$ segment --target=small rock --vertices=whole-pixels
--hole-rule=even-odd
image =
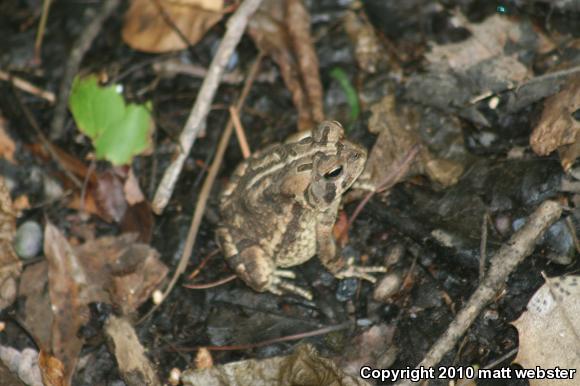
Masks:
[[[385,275],[380,281],[377,285],[373,293],[373,299],[380,302],[387,302],[389,298],[399,291],[399,289],[402,283],[402,278],[400,272],[393,272]]]
[[[17,255],[23,259],[29,259],[35,257],[40,251],[42,247],[43,234],[41,226],[36,221],[26,221],[19,226],[16,233],[13,244]]]
[[[44,199],[47,201],[55,201],[62,198],[64,192],[62,186],[57,181],[52,178],[48,176],[44,175],[43,178],[43,183]]]
[[[405,248],[402,244],[398,243],[389,248],[389,249],[386,256],[385,255],[384,262],[386,267],[391,267],[397,264],[401,259],[405,253]]]

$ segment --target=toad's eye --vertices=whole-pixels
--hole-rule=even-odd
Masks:
[[[341,175],[343,170],[343,166],[339,166],[324,174],[324,178],[326,179],[330,179],[335,178]]]

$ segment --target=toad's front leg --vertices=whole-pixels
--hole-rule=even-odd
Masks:
[[[373,283],[377,281],[370,273],[382,273],[387,271],[386,267],[380,266],[360,266],[354,265],[354,261],[350,258],[347,262],[337,251],[336,243],[332,234],[332,230],[335,222],[336,214],[329,211],[317,222],[316,229],[317,249],[318,257],[323,264],[336,278],[341,279],[352,277],[364,279]]]

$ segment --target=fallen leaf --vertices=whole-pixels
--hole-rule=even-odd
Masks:
[[[389,165],[395,165],[403,159],[413,146],[421,144],[421,148],[409,172],[410,175],[417,174],[426,174],[434,181],[444,186],[454,185],[463,172],[462,164],[453,160],[438,158],[430,151],[418,133],[418,115],[411,105],[397,105],[394,96],[388,95],[371,107],[372,115],[369,121],[369,131],[379,134],[375,144],[372,149],[362,178],[369,180],[375,186],[379,186],[391,172]]]
[[[470,23],[464,15],[458,12],[454,17],[455,26],[465,28],[471,33],[470,37],[460,42],[441,45],[433,44],[430,51],[426,53],[425,57],[431,65],[444,66],[452,70],[459,72],[465,71],[474,65],[495,57],[503,57],[505,48],[508,43],[516,44],[523,38],[525,33],[524,26],[518,20],[497,14],[492,15],[480,23]],[[524,77],[528,72],[520,62],[519,67],[514,69],[518,77]]]
[[[188,386],[203,386],[207,385],[222,386],[258,386],[277,385],[281,386],[302,385],[364,386],[370,385],[361,379],[348,376],[331,360],[320,356],[316,350],[310,345],[302,345],[297,347],[294,353],[288,356],[283,356],[260,360],[246,360],[206,369],[184,371],[181,378],[183,385]]]
[[[39,356],[39,367],[41,371],[42,379],[45,386],[64,386],[67,384],[65,381],[64,367],[62,362],[57,358],[53,356],[42,350],[41,349]]]
[[[145,197],[141,190],[138,180],[135,175],[132,168],[129,168],[127,175],[127,177],[124,182],[123,191],[125,195],[126,202],[130,205],[134,205],[141,202],[145,201]]]
[[[135,242],[137,234],[127,234],[116,237],[109,236],[87,242],[77,247],[71,246],[61,233],[50,222],[45,228],[45,249],[46,261],[27,266],[20,284],[20,294],[24,299],[24,323],[42,347],[46,347],[64,365],[64,378],[68,382],[74,370],[83,342],[78,333],[81,327],[87,323],[90,315],[88,304],[93,303],[113,304],[122,314],[127,315],[133,312],[148,299],[167,274],[168,268],[159,261],[158,253],[147,245]]]
[[[86,297],[85,302],[95,301],[102,295],[94,296],[102,291],[106,292],[107,298],[98,300],[116,305],[125,315],[133,312],[147,300],[165,277],[168,271],[167,267],[160,262],[158,253],[148,245],[136,242],[137,234],[124,234],[117,237],[104,237],[87,242],[75,249],[86,272],[91,278],[91,286],[95,286],[95,291],[92,297]]]
[[[364,14],[360,15],[350,10],[346,12],[344,19],[344,26],[351,42],[354,46],[354,51],[356,60],[359,67],[364,71],[371,74],[376,72],[378,64],[384,57],[384,51],[381,46],[377,36],[373,27],[366,18]]]
[[[580,131],[580,118],[575,116],[580,109],[580,76],[575,76],[568,82],[560,92],[546,99],[541,117],[539,121],[536,125],[530,137],[530,145],[536,154],[543,156],[550,154],[555,150],[559,149],[561,153],[561,161],[563,168],[567,171],[572,165],[578,155],[573,151],[574,145],[578,143]]]
[[[62,166],[81,180],[86,182],[82,192],[77,190],[63,173],[57,176],[65,187],[74,190],[72,197],[67,203],[68,207],[96,215],[108,222],[119,222],[125,215],[127,209],[126,194],[126,183],[128,176],[126,167],[113,167],[105,170],[95,171],[88,167],[85,163],[74,156],[53,145],[53,149],[59,159]],[[41,144],[35,144],[28,147],[32,152],[43,160],[48,160],[51,158]],[[132,192],[132,199],[136,198],[136,193]]]
[[[133,49],[151,53],[160,53],[185,49],[188,45],[195,45],[204,35],[212,27],[223,18],[223,0],[188,1],[154,0],[132,0],[129,8],[126,14],[122,31],[122,39]],[[187,40],[186,44],[171,25],[167,19],[171,20],[176,29],[180,31]]]
[[[527,310],[513,324],[517,328],[519,337],[519,348],[517,356],[514,361],[527,369],[535,369],[539,367],[543,369],[553,369],[557,367],[561,369],[580,369],[580,339],[578,333],[580,329],[580,276],[573,275],[563,277],[547,278],[545,283],[532,297],[528,303]],[[577,379],[528,379],[531,386],[562,385],[578,385]],[[578,377],[577,373],[574,378]]]
[[[88,308],[80,300],[80,289],[88,284],[88,278],[78,261],[77,257],[72,248],[64,237],[54,225],[48,223],[45,228],[44,243],[44,251],[48,265],[48,276],[50,301],[53,314],[53,321],[51,331],[51,351],[56,358],[61,361],[64,367],[64,376],[65,384],[70,384],[83,343],[78,334],[81,326],[87,322]]]
[[[379,324],[372,327],[355,337],[349,345],[349,350],[345,351],[344,354],[339,357],[337,361],[340,367],[345,373],[355,377],[359,377],[361,367],[368,366],[375,368],[389,368],[396,357],[396,350],[389,350],[395,348],[393,344],[393,339],[395,331],[395,327],[384,324]]]
[[[101,172],[97,175],[97,182],[94,188],[93,196],[99,210],[99,213],[112,220],[118,222],[122,219],[128,206],[125,197],[124,186],[122,178],[115,170],[109,169]]]
[[[7,187],[4,178],[0,176],[0,311],[9,306],[14,302],[17,294],[17,282],[22,270],[22,264],[15,251],[12,242],[16,233],[16,213]]]
[[[478,110],[477,102],[484,100],[492,95],[512,89],[530,79],[533,74],[528,65],[521,60],[546,52],[554,47],[540,31],[535,30],[531,22],[496,14],[479,23],[471,23],[459,12],[452,19],[455,27],[466,29],[471,33],[470,37],[460,42],[441,45],[433,44],[425,56],[427,63],[427,72],[412,76],[407,85],[407,97],[412,100],[429,106],[433,106],[448,112],[457,114],[477,124],[489,127],[491,124],[483,113]]]
[[[298,130],[310,129],[324,119],[323,102],[323,88],[320,80],[318,60],[310,32],[310,17],[306,8],[301,0],[287,0],[282,3],[276,0],[265,0],[250,21],[248,27],[248,32],[258,47],[267,54],[271,56],[280,68],[280,73],[292,95],[292,100],[298,111]]]
[[[139,235],[138,240],[144,243],[149,243],[151,240],[153,232],[155,220],[151,206],[146,200],[142,202],[128,207],[120,224],[122,233],[135,233]]]

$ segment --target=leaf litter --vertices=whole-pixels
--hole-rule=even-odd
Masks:
[[[127,234],[117,237],[102,237],[75,247],[70,244],[56,227],[49,223],[45,229],[45,251],[46,261],[28,266],[24,273],[24,278],[20,284],[20,296],[24,297],[23,321],[42,349],[61,362],[64,367],[63,378],[66,384],[70,384],[84,339],[79,334],[81,327],[87,324],[89,315],[88,306],[92,303],[102,303],[114,305],[121,315],[130,315],[151,296],[152,292],[166,276],[167,268],[159,261],[157,252],[147,245],[136,242],[136,234]]]
[[[372,181],[380,181],[386,168],[411,148],[420,144],[422,151],[409,175],[424,174],[440,188],[455,184],[466,168],[463,158],[437,151],[422,135],[418,122],[423,111],[407,102],[414,101],[480,127],[494,126],[482,104],[499,114],[516,111],[559,90],[561,79],[552,86],[525,98],[518,95],[534,77],[531,56],[548,52],[555,47],[541,32],[527,21],[494,15],[479,23],[469,22],[461,13],[455,12],[451,21],[473,35],[462,43],[433,44],[425,56],[427,71],[404,79],[407,101],[402,101],[399,94],[383,95],[368,108],[364,105],[361,117],[370,112],[369,127],[378,137],[370,157],[367,171]],[[75,330],[86,321],[86,307],[91,301],[110,302],[124,314],[132,314],[165,276],[167,268],[160,264],[149,246],[136,243],[135,236],[101,238],[76,246],[70,244],[58,230],[49,224],[47,230],[49,248],[46,253],[48,262],[29,265],[24,273],[19,295],[25,297],[25,323],[49,351],[42,351],[44,367],[58,369],[59,365],[47,365],[50,358],[61,359],[64,367],[63,379],[69,377],[82,342],[63,342],[64,330],[76,337]],[[253,21],[251,34],[257,45],[275,60],[298,111],[298,127],[307,128],[324,117],[318,61],[310,33],[310,16],[301,1],[288,0],[283,7],[272,7],[273,2],[267,2]],[[135,40],[139,23],[165,24],[138,13],[145,5],[134,0],[122,35],[132,47],[150,52],[180,49],[199,40],[224,15],[222,2],[189,3],[158,0],[146,2],[160,4],[181,30],[189,23],[193,32],[187,37],[176,37],[174,32],[144,35]],[[312,348],[301,346],[294,354],[261,361],[251,360],[210,368],[214,375],[232,377],[236,382],[264,371],[262,379],[252,378],[252,384],[277,379],[279,384],[285,384],[302,374],[305,380],[317,383],[334,381],[338,384],[363,384],[361,380],[348,377],[330,361],[321,357]],[[533,150],[542,155],[560,150],[562,166],[567,170],[572,167],[576,156],[576,83],[572,82],[545,102],[543,114],[530,140]],[[121,222],[128,208],[145,203],[132,169],[99,171],[95,174],[83,165],[80,172],[89,182],[85,197],[77,196],[77,208],[89,208],[88,200],[93,199],[92,212],[109,221]],[[346,32],[350,35],[358,67],[368,74],[376,73],[385,54],[377,36],[365,20],[349,10],[346,17]],[[382,330],[375,325],[353,341],[357,348],[369,347],[373,350],[356,352],[350,364],[351,369],[380,358],[377,365],[389,367],[392,357],[379,354],[393,338],[390,325]],[[208,16],[199,11],[195,16],[176,8],[195,7],[219,14]],[[449,143],[457,148],[466,146],[456,134]],[[570,289],[574,285],[563,279],[552,286]],[[509,94],[507,106],[492,98]],[[437,269],[429,264],[430,273],[437,276]],[[520,352],[533,352],[522,344]],[[98,262],[104,255],[112,257],[105,262]],[[62,299],[68,288],[71,299]],[[55,315],[54,310],[68,311]]]

